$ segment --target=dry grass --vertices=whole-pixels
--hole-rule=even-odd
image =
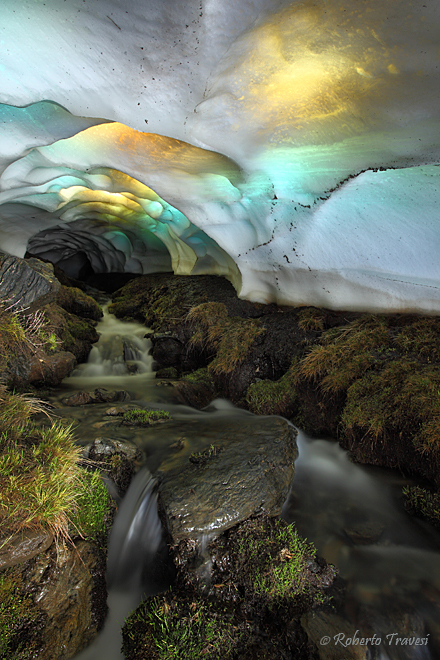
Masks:
[[[255,339],[265,332],[258,320],[235,317],[229,317],[226,307],[223,303],[210,302],[201,304],[191,309],[188,315],[188,321],[194,325],[194,331],[189,344],[213,351],[215,357],[207,368],[213,373],[230,373],[247,355]]]
[[[3,540],[25,529],[51,531],[57,540],[69,538],[69,526],[76,515],[78,494],[82,491],[84,478],[83,471],[78,464],[81,449],[75,444],[71,428],[63,426],[58,422],[38,427],[32,422],[32,415],[46,411],[44,404],[30,397],[8,393],[2,386],[0,392],[0,522]]]
[[[377,360],[378,354],[389,347],[390,341],[386,320],[382,317],[369,315],[355,320],[347,325],[326,331],[321,338],[321,344],[313,347],[300,363],[300,375],[307,379],[312,379],[319,382],[319,386],[324,393],[336,393],[347,389],[351,383],[364,374]]]

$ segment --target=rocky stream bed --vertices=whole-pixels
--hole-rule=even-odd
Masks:
[[[415,589],[422,585],[421,609],[410,602],[412,591],[407,588],[399,604],[391,594],[388,607],[371,586],[357,587],[353,572],[356,559],[381,563],[380,554],[401,541],[384,532],[386,524],[368,514],[357,514],[348,494],[340,494],[347,512],[338,533],[317,543],[325,559],[300,537],[290,523],[295,520],[313,535],[314,524],[325,530],[324,517],[339,516],[324,498],[311,504],[313,524],[308,522],[294,475],[297,430],[282,416],[315,433],[339,434],[341,444],[351,448],[355,459],[430,478],[434,494],[437,482],[436,461],[408,441],[414,421],[407,419],[408,437],[401,433],[398,421],[378,445],[368,447],[361,427],[342,437],[340,432],[348,391],[320,391],[317,379],[297,378],[298,365],[313,345],[318,345],[325,333],[358,323],[359,315],[258,305],[238,300],[230,284],[218,276],[179,278],[163,275],[138,277],[114,294],[111,311],[122,319],[114,356],[108,348],[97,349],[86,367],[82,364],[102,333],[100,305],[60,272],[58,282],[50,265],[3,256],[0,265],[8,301],[26,300],[27,309],[44,313],[55,338],[50,344],[19,348],[2,369],[8,387],[31,388],[50,401],[62,423],[73,423],[89,469],[102,470],[114,499],[107,516],[107,529],[140,467],[146,462],[164,531],[138,581],[149,581],[152,565],[173,588],[158,596],[151,595],[128,619],[123,630],[123,651],[128,660],[171,657],[158,652],[165,641],[170,654],[183,647],[190,658],[396,659],[434,658],[440,647],[438,597],[440,581],[434,569],[438,537],[426,527],[413,532],[415,550],[430,569],[414,572]],[[30,611],[22,614],[2,657],[13,657],[15,641],[29,639],[29,657],[68,660],[89,644],[103,625],[107,608],[104,576],[107,544],[75,539],[75,545],[56,549],[50,536],[28,533],[1,548],[0,563],[12,598],[25,598]],[[401,335],[411,338],[413,320],[404,318],[381,325],[383,352],[369,338],[367,349],[381,365],[391,363],[389,343]],[[129,422],[129,412],[164,409],[170,417],[143,424]],[[402,650],[402,645],[385,644],[387,634],[397,628],[399,636],[421,640]],[[150,329],[138,332],[137,340],[126,327],[134,319]],[[329,475],[322,473],[308,498],[316,497]],[[402,359],[402,342],[391,347],[393,360]],[[333,642],[338,633],[345,639],[365,639],[344,645]],[[431,349],[428,340],[417,364],[424,364]],[[106,297],[95,288],[89,290],[102,305]],[[344,569],[343,557],[346,547],[354,548]],[[367,560],[363,547],[378,548]],[[372,641],[375,632],[384,640],[381,646]],[[343,579],[332,564],[333,560],[342,566]],[[139,516],[139,501],[129,515]],[[218,401],[224,396],[239,407]],[[399,432],[400,444],[391,449]],[[352,472],[341,471],[339,481]],[[377,322],[369,321],[375,335]],[[324,636],[333,643],[320,644]]]

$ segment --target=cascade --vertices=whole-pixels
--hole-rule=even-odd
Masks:
[[[428,646],[402,647],[394,644],[392,635],[400,629],[404,615],[415,625],[435,639],[436,611],[431,599],[440,593],[440,535],[428,525],[406,514],[399,500],[403,478],[392,471],[361,467],[352,463],[347,453],[332,440],[310,439],[300,431],[298,438],[299,451],[291,493],[284,506],[282,516],[288,522],[294,522],[300,534],[315,544],[319,555],[337,566],[346,585],[351,621],[358,629],[370,629],[384,641],[377,651],[376,660],[435,660]],[[160,464],[174,465],[169,453],[170,442],[177,437],[185,437],[189,451],[197,449],[200,429],[214,438],[228,421],[256,417],[224,400],[216,400],[202,412],[176,403],[171,388],[158,388],[155,384],[151,358],[139,360],[141,367],[137,374],[117,373],[122,365],[118,351],[110,360],[110,345],[132,345],[146,333],[145,327],[135,323],[120,323],[107,312],[98,327],[102,337],[88,363],[62,383],[62,391],[106,384],[114,388],[125,387],[131,394],[130,403],[145,407],[160,407],[169,411],[173,419],[173,431],[167,434],[165,425],[141,434],[121,432],[121,438],[131,440],[147,454],[146,464],[133,480],[120,505],[110,538],[107,574],[110,611],[105,627],[93,644],[78,656],[78,660],[120,660],[120,624],[143,598],[166,588],[170,581],[171,571],[157,513],[154,472]],[[70,416],[78,414],[77,436],[89,442],[100,405],[69,411]]]

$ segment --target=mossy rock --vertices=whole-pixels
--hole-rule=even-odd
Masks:
[[[98,303],[91,297],[78,288],[74,287],[61,286],[57,294],[56,303],[68,312],[77,316],[91,320],[98,321],[102,318],[103,314],[102,310]]]

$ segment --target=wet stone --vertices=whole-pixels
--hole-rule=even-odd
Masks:
[[[371,544],[377,542],[380,538],[384,530],[384,524],[370,520],[363,522],[357,522],[344,527],[344,531],[354,544],[363,545]]]
[[[53,542],[53,537],[51,533],[40,532],[29,530],[16,535],[5,544],[3,544],[0,538],[0,570],[27,561],[38,554],[47,550]]]
[[[62,400],[62,403],[67,406],[78,406],[99,403],[110,403],[120,401],[124,401],[130,398],[128,393],[124,390],[118,391],[109,391],[103,388],[96,388],[93,393],[89,392],[84,392],[82,391],[74,394]]]
[[[192,462],[183,456],[178,467],[162,475],[163,479],[158,491],[160,513],[168,531],[173,546],[177,546],[181,540],[191,541],[198,548],[203,535],[213,538],[240,522],[256,514],[264,512],[272,516],[279,516],[294,476],[294,461],[297,455],[296,440],[296,430],[283,419],[275,417],[265,417],[236,421],[229,420],[226,427],[217,426],[218,445],[222,451],[211,450],[209,442],[201,454],[206,456],[199,462]]]

